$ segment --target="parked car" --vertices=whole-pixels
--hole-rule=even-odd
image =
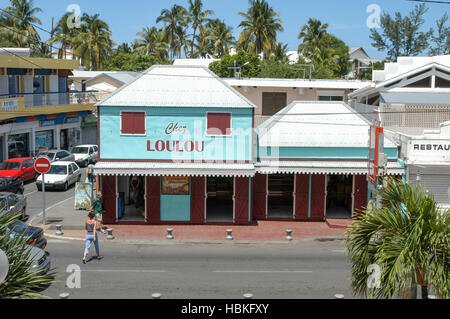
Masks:
[[[0,193],[0,216],[5,215],[12,216],[21,214],[21,220],[25,220],[27,216],[26,215],[27,200],[25,196],[12,193]]]
[[[31,271],[35,272],[39,275],[43,275],[47,273],[50,269],[51,265],[51,260],[50,262],[49,254],[42,249],[38,248],[34,246],[29,246],[30,252],[30,256],[32,259],[32,264],[30,270]]]
[[[75,161],[75,156],[69,152],[65,150],[47,150],[49,151],[44,151],[39,153],[36,157],[37,158],[42,156],[46,156],[50,161],[50,162],[63,161],[71,161],[71,162]]]
[[[9,227],[8,225],[8,230],[10,230],[13,236],[17,236],[24,235],[27,239],[28,244],[32,245],[41,249],[45,249],[47,242],[46,238],[44,236],[44,231],[42,228],[38,227],[29,226],[22,222],[23,221],[15,220]]]
[[[81,170],[78,165],[74,162],[67,162],[56,162],[52,163],[49,172],[45,174],[45,189],[62,189],[66,190],[73,184],[80,181],[81,177]],[[36,184],[38,191],[42,191],[42,174],[36,179]]]
[[[24,190],[23,182],[21,178],[17,177],[9,177],[1,175],[0,176],[0,192],[9,192],[17,194],[18,193],[23,194]]]
[[[34,180],[36,176],[36,173],[34,165],[34,158],[13,158],[0,163],[0,175],[8,177],[17,177],[21,178],[23,182],[29,181],[30,180]]]
[[[71,152],[75,157],[75,162],[81,167],[86,167],[90,164],[92,163],[96,163],[98,159],[98,146],[96,145],[80,145],[73,148],[72,148]]]

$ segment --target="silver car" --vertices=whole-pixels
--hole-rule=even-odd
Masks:
[[[75,160],[75,156],[71,153],[65,150],[47,150],[49,151],[40,152],[37,157],[45,156],[51,161],[49,162],[64,161],[74,162]]]
[[[26,219],[26,214],[27,200],[25,196],[12,193],[0,193],[0,216],[6,215],[9,216],[13,216],[21,214],[21,219],[24,220]]]
[[[31,271],[35,272],[39,275],[43,275],[47,273],[50,269],[51,265],[49,254],[43,250],[34,246],[28,246],[30,250],[30,256],[32,259],[32,264],[30,270]]]

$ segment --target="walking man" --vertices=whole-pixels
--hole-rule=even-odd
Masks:
[[[102,200],[102,195],[101,193],[97,193],[96,199],[92,202],[92,206],[91,209],[95,215],[96,220],[97,222],[97,226],[100,232],[105,233],[105,231],[102,222],[102,216],[104,209],[103,203]]]

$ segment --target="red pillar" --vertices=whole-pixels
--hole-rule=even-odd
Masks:
[[[311,181],[311,220],[316,221],[321,221],[325,220],[325,195],[326,175],[319,175],[313,174]]]
[[[297,174],[295,182],[295,220],[308,220],[308,216],[309,194],[309,174]]]
[[[367,205],[368,187],[367,176],[365,175],[355,175],[354,178],[354,209],[353,211],[357,213],[361,210],[368,206]]]
[[[102,188],[103,202],[105,210],[103,214],[103,222],[106,224],[113,224],[117,223],[117,204],[116,181],[116,176],[102,176]]]
[[[234,199],[235,213],[235,224],[240,225],[246,225],[250,224],[249,219],[249,192],[250,182],[249,177],[235,177],[235,195]]]
[[[266,212],[267,207],[266,203],[267,203],[267,174],[256,174],[253,179],[253,184],[254,188],[253,197],[254,208],[253,215],[255,220],[265,220],[267,215],[267,210]]]
[[[191,177],[190,182],[191,180],[191,205],[190,203],[191,211],[191,218],[190,220],[192,224],[205,224],[205,201],[206,193],[205,195],[206,177]]]
[[[160,224],[160,176],[146,176],[146,185],[147,189],[146,193],[147,219],[148,224]]]

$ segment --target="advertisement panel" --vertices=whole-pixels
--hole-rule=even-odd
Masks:
[[[93,191],[92,184],[90,183],[76,183],[75,190],[75,210],[90,210],[90,209],[92,202]]]

